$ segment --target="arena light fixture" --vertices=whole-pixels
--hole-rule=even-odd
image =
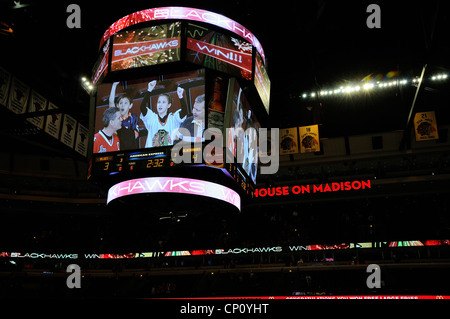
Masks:
[[[432,75],[431,80],[435,81],[438,80],[444,80],[448,78],[448,75],[446,74],[438,74],[433,76]]]
[[[319,91],[311,92],[304,92],[300,95],[302,99],[313,99],[317,97],[329,97],[338,95],[347,95],[359,93],[366,93],[370,91],[382,89],[396,88],[401,86],[405,87],[407,85],[416,85],[421,81],[420,77],[415,77],[411,78],[393,79],[381,81],[372,81],[364,83],[350,83],[344,86],[340,86],[332,88],[323,89]],[[429,77],[429,80],[435,82],[448,80],[450,76],[446,73],[440,73]]]
[[[93,85],[91,81],[85,76],[81,77],[81,85],[85,91],[89,94],[91,93],[93,89]]]

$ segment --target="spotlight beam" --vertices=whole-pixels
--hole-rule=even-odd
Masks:
[[[410,135],[409,133],[409,129],[411,125],[411,119],[413,112],[415,108],[417,97],[422,86],[424,76],[427,66],[427,64],[425,64],[422,70],[422,71],[416,90],[412,104],[410,110],[407,120],[404,132],[399,146],[399,150],[401,150],[404,148],[407,141],[409,142]]]

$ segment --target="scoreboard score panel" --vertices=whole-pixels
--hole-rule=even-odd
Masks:
[[[110,175],[133,170],[143,171],[148,169],[163,168],[174,165],[166,154],[167,153],[162,151],[160,152],[151,152],[129,153],[121,153],[105,156],[95,157],[95,162],[93,168],[94,173],[103,175],[108,174]]]

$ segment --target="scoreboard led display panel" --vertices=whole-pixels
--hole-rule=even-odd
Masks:
[[[148,177],[146,178],[142,178],[124,181],[114,185],[109,189],[107,201],[109,203],[115,199],[130,195],[162,193],[187,194],[208,197],[226,202],[234,206],[239,210],[241,209],[240,202],[240,197],[238,193],[231,189],[222,185],[197,179],[170,177]]]
[[[270,97],[270,93],[271,83],[264,64],[259,54],[256,52],[255,59],[255,67],[254,84],[266,111],[268,115],[269,113]]]
[[[204,27],[193,24],[188,24],[187,31],[187,40],[186,61],[194,63],[219,71],[246,79],[250,80],[252,76],[252,56],[253,48],[251,44],[245,41],[218,32],[212,31]]]
[[[195,71],[157,76],[141,79],[102,84],[98,87],[95,118],[93,153],[115,152],[142,149],[151,149],[156,147],[169,146],[173,145],[175,141],[184,137],[178,134],[178,128],[188,126],[194,119],[193,111],[199,121],[205,124],[205,83],[204,68]],[[197,113],[197,109],[203,111]]]
[[[194,21],[200,22],[212,25],[228,31],[244,39],[252,44],[260,54],[265,62],[265,53],[258,39],[247,28],[236,22],[222,15],[216,13],[201,9],[185,7],[160,7],[158,8],[154,8],[142,10],[128,15],[118,20],[109,27],[105,32],[100,43],[100,47],[114,34],[124,29],[137,24],[146,22],[172,19]]]
[[[245,96],[243,89],[233,77],[229,84],[229,94],[227,109],[227,117],[226,121],[227,125],[226,147],[228,156],[238,163],[241,169],[236,171],[240,172],[244,171],[255,185],[258,166],[258,157],[259,147],[258,145],[260,124],[254,113],[253,109]]]
[[[111,61],[111,71],[115,71],[154,65],[171,62],[175,62],[180,60],[181,34],[181,22],[175,22],[170,24],[165,24],[132,30],[120,31],[113,36],[113,45]]]

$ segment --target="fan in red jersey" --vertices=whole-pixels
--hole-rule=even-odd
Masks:
[[[94,135],[94,153],[101,153],[119,151],[120,149],[120,141],[118,137],[117,132],[122,126],[122,118],[120,115],[120,110],[115,107],[106,109],[103,115],[103,122],[104,128]]]

